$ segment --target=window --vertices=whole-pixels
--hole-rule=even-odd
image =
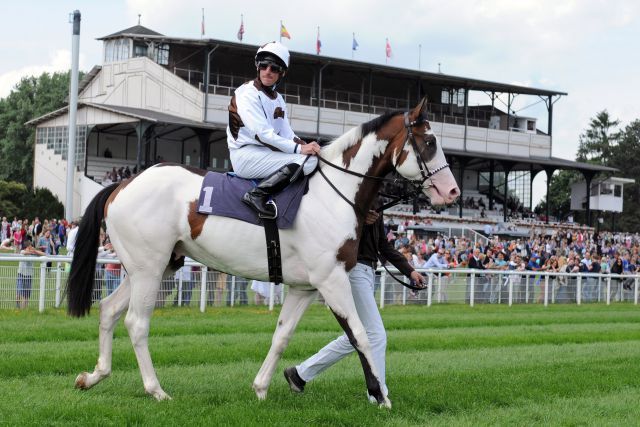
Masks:
[[[147,56],[148,48],[146,45],[142,44],[134,44],[133,57],[142,57]]]
[[[156,46],[155,53],[155,59],[154,57],[155,62],[161,65],[168,65],[169,61],[169,45],[167,44],[159,44]]]
[[[598,196],[600,190],[600,194],[604,194],[602,189],[599,190],[600,185],[596,184],[597,185],[592,185],[590,191],[590,196]],[[603,185],[602,186],[603,188]]]
[[[611,184],[600,184],[600,195],[609,195],[613,194],[613,185]]]
[[[129,59],[130,39],[117,39],[115,40],[109,40],[104,43],[104,47],[105,53],[104,62],[107,63],[108,62],[121,61]]]
[[[444,104],[451,104],[456,105],[460,107],[464,107],[465,95],[465,89],[451,89],[453,90],[445,89],[442,90],[441,102]]]
[[[615,185],[614,188],[614,197],[622,197],[622,185]]]
[[[129,59],[129,43],[130,43],[128,39],[121,39],[120,42],[119,56],[119,60],[125,60]]]

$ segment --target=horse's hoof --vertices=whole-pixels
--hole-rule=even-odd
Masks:
[[[384,408],[391,409],[392,405],[390,400],[385,395],[384,400],[384,402],[378,403],[377,399],[374,397],[370,395],[368,395],[368,399],[371,404],[378,404],[380,408]]]
[[[88,372],[82,372],[82,373],[78,375],[75,381],[75,388],[85,390],[89,389],[90,387],[87,383],[87,376],[89,375]]]
[[[259,387],[254,384],[252,388],[253,388],[255,392],[258,399],[262,401],[266,399],[267,395],[267,389],[262,387]]]
[[[390,400],[385,395],[384,402],[379,405],[379,408],[391,409],[392,408],[392,404]]]
[[[157,401],[172,400],[172,398],[166,393],[161,389],[160,390],[149,392],[148,393],[152,395]]]

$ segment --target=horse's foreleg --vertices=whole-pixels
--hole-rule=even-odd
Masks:
[[[157,378],[152,362],[148,346],[148,337],[151,314],[152,314],[162,278],[146,271],[138,271],[130,277],[132,284],[131,299],[125,321],[136,356],[143,381],[144,388],[146,392],[154,397],[158,400],[170,399],[170,396],[163,391]]]
[[[262,400],[266,398],[268,388],[281,355],[288,344],[290,338],[303,314],[318,293],[314,290],[303,290],[289,287],[289,291],[285,298],[283,305],[272,340],[272,344],[268,354],[263,363],[253,383],[253,388],[258,398]]]
[[[112,294],[100,302],[99,350],[99,356],[97,364],[92,373],[84,372],[77,376],[75,383],[76,387],[82,389],[88,389],[110,375],[111,371],[112,357],[113,332],[116,324],[121,315],[129,304],[131,288],[129,278],[125,278]]]
[[[383,394],[379,373],[374,361],[367,333],[358,315],[354,301],[348,277],[344,271],[334,271],[325,282],[318,287],[326,302],[346,334],[360,358],[364,373],[369,396],[375,398],[379,405],[390,408],[392,402]]]

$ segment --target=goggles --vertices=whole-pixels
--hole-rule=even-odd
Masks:
[[[270,68],[272,72],[280,74],[284,71],[283,67],[277,64],[270,61],[259,61],[257,65],[260,70],[265,70],[268,68]]]

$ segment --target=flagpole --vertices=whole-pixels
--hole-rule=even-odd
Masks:
[[[319,26],[317,26],[317,35],[316,48],[316,52],[318,56],[320,54],[320,50],[318,46],[318,43],[320,39],[319,38]]]
[[[422,69],[421,68],[421,44],[419,44],[419,48],[418,65],[418,70]]]
[[[352,61],[354,58],[355,51],[354,47],[355,43],[354,44],[355,38],[355,34],[353,31],[352,36]]]
[[[202,8],[202,15],[201,32],[201,38],[203,38],[205,33],[205,21],[204,8]]]
[[[280,21],[279,36],[279,42],[281,42],[282,38],[282,20]]]

